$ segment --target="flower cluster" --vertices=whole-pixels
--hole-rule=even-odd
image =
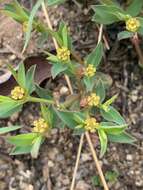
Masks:
[[[65,47],[60,47],[62,48],[58,48],[57,51],[57,55],[58,59],[64,62],[66,62],[70,60],[70,51]]]
[[[97,128],[99,128],[100,125],[95,118],[91,117],[89,118],[87,118],[84,123],[85,124],[84,127],[86,131],[90,131],[91,133],[95,132]]]
[[[129,31],[133,32],[137,32],[140,26],[140,23],[138,19],[134,18],[129,18],[126,22],[126,29]]]
[[[100,97],[95,94],[97,93],[92,93],[91,95],[87,97],[87,100],[88,106],[98,106],[100,102]]]
[[[38,133],[44,133],[49,129],[49,125],[48,124],[43,118],[40,118],[36,120],[33,122],[34,129],[33,127],[33,132]]]
[[[25,91],[22,87],[18,86],[16,86],[11,92],[11,98],[15,100],[19,100],[23,99],[25,95]]]
[[[96,71],[96,68],[91,64],[89,64],[85,69],[84,73],[85,75],[85,76],[89,77],[93,77]]]

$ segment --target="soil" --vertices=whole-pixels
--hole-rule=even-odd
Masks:
[[[129,125],[128,131],[137,138],[136,146],[116,144],[109,143],[107,152],[101,161],[104,172],[111,171],[116,171],[119,175],[116,181],[108,183],[110,189],[115,190],[143,190],[143,127],[143,86],[142,82],[143,80],[142,69],[138,64],[138,59],[134,49],[130,41],[128,40],[117,42],[116,37],[119,30],[125,26],[115,26],[105,28],[105,34],[111,50],[106,50],[103,63],[101,66],[101,70],[112,77],[113,83],[108,96],[118,94],[118,98],[115,102],[115,106],[123,115]],[[10,156],[9,154],[11,147],[4,140],[4,138],[0,137],[0,190],[69,190],[77,152],[79,140],[79,136],[74,136],[70,130],[64,129],[53,129],[50,137],[41,148],[38,159],[32,159],[30,155],[14,156]],[[97,35],[98,31],[95,23],[91,22],[91,14],[86,6],[81,9],[69,1],[69,3],[50,9],[50,16],[54,27],[56,28],[61,19],[68,23],[73,38],[76,51],[80,53],[83,56],[87,54],[90,50],[94,48],[97,40]],[[2,72],[6,67],[6,63],[9,62],[14,64],[18,62],[20,53],[22,49],[24,41],[24,38],[21,25],[9,18],[0,14],[0,64]],[[76,178],[76,185],[75,190],[102,190],[102,187],[96,187],[93,183],[93,178],[96,174],[97,176],[96,169],[88,146],[85,140],[82,152],[79,169]],[[0,126],[5,126],[13,124],[21,124],[24,128],[19,132],[23,133],[28,131],[31,123],[39,114],[39,106],[34,104],[26,104],[22,112],[14,114],[8,119],[0,119]],[[37,45],[38,34],[34,34],[25,55],[27,56],[40,53],[40,51]],[[42,48],[54,48],[50,40]],[[42,20],[43,16],[41,11],[38,13]],[[29,7],[26,1],[20,1]],[[100,147],[96,147],[98,152]],[[16,132],[11,133],[15,134]]]

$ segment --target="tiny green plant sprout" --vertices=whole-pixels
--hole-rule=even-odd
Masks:
[[[95,10],[95,14],[93,16],[92,20],[98,23],[105,25],[109,25],[115,23],[123,22],[124,24],[124,26],[123,31],[119,32],[118,35],[118,40],[122,40],[125,39],[130,38],[135,47],[135,48],[140,60],[140,65],[143,66],[143,58],[141,50],[139,44],[139,36],[142,36],[143,34],[143,17],[141,16],[140,15],[143,5],[143,1],[137,0],[131,0],[131,1],[128,7],[122,8],[116,1],[106,0],[102,0],[100,5],[94,5],[93,8],[94,12]]]
[[[110,98],[106,97],[106,92],[109,88],[111,84],[108,76],[100,71],[100,66],[102,62],[102,58],[104,53],[104,45],[100,40],[96,46],[83,60],[75,54],[75,52],[71,37],[69,34],[68,28],[64,22],[60,23],[57,31],[53,31],[52,28],[41,22],[36,16],[37,11],[44,1],[40,0],[36,3],[31,12],[24,8],[15,0],[11,4],[7,4],[2,12],[10,16],[18,22],[22,24],[25,32],[25,43],[23,51],[25,50],[29,41],[32,30],[35,30],[43,36],[50,37],[54,38],[56,49],[55,53],[45,50],[45,53],[49,62],[52,66],[51,71],[52,78],[61,77],[64,75],[68,82],[68,86],[72,85],[72,94],[67,96],[66,98],[60,97],[55,97],[50,89],[45,94],[45,90],[37,85],[34,80],[35,70],[36,66],[32,66],[26,73],[23,62],[19,64],[18,72],[14,70],[11,65],[7,65],[17,83],[9,96],[0,96],[0,118],[6,118],[10,116],[14,113],[22,110],[23,105],[28,102],[39,103],[40,105],[40,117],[31,123],[32,128],[29,126],[31,132],[23,134],[19,134],[14,136],[10,136],[6,137],[7,141],[13,145],[13,148],[10,154],[13,155],[30,153],[33,158],[37,158],[39,151],[41,145],[51,133],[52,128],[59,128],[68,127],[76,135],[81,135],[88,132],[97,135],[100,142],[100,156],[102,157],[107,150],[108,142],[128,143],[133,144],[135,140],[133,137],[126,132],[128,125],[124,119],[113,105],[114,101],[118,98],[117,94]],[[136,32],[135,29],[140,32],[142,28],[140,24],[142,19],[138,16],[135,20],[119,7],[115,4],[109,5],[105,4],[93,7],[96,11],[94,18],[98,23],[109,24],[116,21],[125,20],[132,33]],[[4,127],[0,128],[0,134],[12,131],[20,128],[23,126],[12,126],[10,127]],[[61,0],[49,0],[45,2],[50,6],[64,2]],[[132,21],[135,21],[136,27],[132,25]]]

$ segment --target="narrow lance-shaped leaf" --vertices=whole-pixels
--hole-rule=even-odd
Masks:
[[[19,66],[18,71],[18,76],[17,81],[21,87],[25,88],[26,86],[26,79],[25,72],[25,68],[23,63],[22,62]]]
[[[107,136],[105,132],[103,131],[105,130],[99,129],[98,131],[100,142],[101,147],[100,156],[101,157],[104,155],[107,149]]]
[[[41,143],[42,143],[43,137],[42,136],[38,136],[34,141],[34,143],[31,150],[31,155],[33,158],[37,158],[38,156],[39,151]]]
[[[10,153],[10,155],[15,155],[28,154],[31,152],[32,146],[25,146],[19,147],[21,146],[17,146],[15,147],[14,147]]]
[[[138,15],[142,9],[143,5],[143,1],[141,0],[132,0],[130,4],[126,10],[126,13],[134,17]]]
[[[56,64],[53,64],[51,71],[53,79],[59,74],[67,69],[67,66],[63,64],[59,63],[54,63]]]
[[[34,18],[37,12],[40,7],[42,2],[44,1],[42,0],[38,0],[34,6],[31,12],[28,23],[28,29],[26,33],[25,43],[23,49],[22,53],[23,52],[24,52],[27,47],[28,44],[31,36],[32,26]]]
[[[100,103],[102,103],[104,101],[105,97],[105,88],[101,80],[100,79],[96,85],[95,90],[95,91],[98,97],[99,95],[100,98]]]
[[[7,138],[7,141],[12,144],[20,147],[21,146],[25,146],[32,145],[35,138],[37,138],[38,134],[36,133],[28,133],[26,134],[22,134],[14,136],[11,136]]]
[[[87,64],[91,64],[95,66],[96,67],[100,64],[103,54],[103,45],[101,41],[100,43],[98,43],[95,49],[87,56],[86,60]]]
[[[117,125],[113,124],[115,123],[107,122],[101,122],[100,124],[100,128],[104,130],[107,134],[115,134],[113,135],[119,134],[123,132],[125,132],[123,131],[127,128],[127,124]]]
[[[67,0],[46,0],[49,7],[50,6],[58,5],[65,2]]]
[[[123,143],[130,144],[134,144],[135,140],[136,141],[135,137],[132,136],[126,132],[123,132],[123,133],[116,135],[108,134],[108,137],[109,141],[117,143]]]
[[[57,115],[68,127],[73,129],[74,128],[77,126],[77,122],[74,120],[74,116],[75,112],[65,111],[63,111],[57,110],[55,107],[54,110]]]
[[[21,128],[21,126],[10,126],[8,127],[4,127],[0,128],[0,135],[6,133],[13,131],[14,131]]]
[[[127,31],[123,31],[119,33],[118,34],[118,40],[123,40],[124,39],[131,38],[135,35],[133,34],[135,33]]]
[[[105,120],[114,122],[121,125],[123,124],[127,124],[126,123],[124,119],[116,109],[111,106],[109,106],[109,108],[107,112],[101,109],[100,112],[102,116]]]

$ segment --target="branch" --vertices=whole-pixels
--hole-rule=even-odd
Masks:
[[[104,190],[109,190],[109,189],[106,182],[105,178],[103,174],[103,172],[98,159],[96,153],[95,148],[94,150],[93,144],[91,140],[90,136],[88,132],[86,132],[85,135],[90,148],[92,155],[94,159],[95,164],[97,169],[102,183],[104,188]]]
[[[82,146],[83,146],[84,134],[82,134],[80,140],[80,142],[78,150],[76,162],[73,175],[72,181],[71,185],[70,190],[74,190],[76,176],[79,164],[81,152]]]

